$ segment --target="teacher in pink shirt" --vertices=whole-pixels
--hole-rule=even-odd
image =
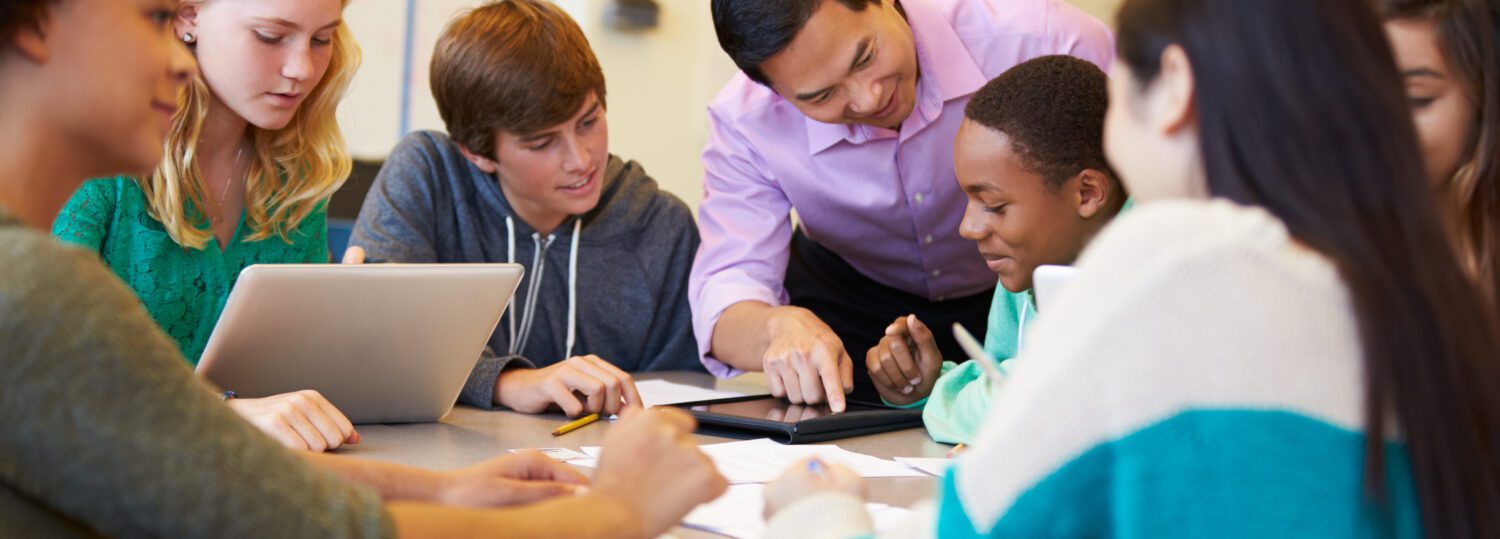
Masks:
[[[704,365],[718,377],[763,370],[773,393],[799,403],[828,402],[834,411],[842,411],[849,392],[861,399],[877,400],[862,362],[853,362],[878,342],[890,320],[912,313],[939,329],[958,321],[974,332],[982,332],[997,279],[972,243],[956,234],[966,202],[952,171],[953,144],[968,98],[986,82],[1020,62],[1042,55],[1071,54],[1108,69],[1114,45],[1108,27],[1062,0],[712,0],[712,15],[721,46],[741,70],[709,106],[710,136],[703,154],[705,194],[698,213],[702,239],[689,284],[694,326]],[[945,330],[937,333],[944,358],[966,357]]]

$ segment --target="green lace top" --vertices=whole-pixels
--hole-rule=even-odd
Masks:
[[[200,251],[179,246],[167,233],[161,223],[150,216],[144,193],[132,178],[123,177],[88,181],[70,199],[54,223],[52,233],[61,240],[93,250],[135,292],[155,321],[178,343],[184,357],[196,366],[241,270],[253,264],[300,263],[325,263],[329,261],[325,205],[321,205],[290,235],[290,244],[277,237],[251,243],[242,239],[249,233],[242,214],[231,244],[223,250],[215,237]]]

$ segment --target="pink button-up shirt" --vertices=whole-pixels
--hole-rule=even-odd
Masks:
[[[899,132],[862,125],[824,124],[806,118],[791,103],[739,73],[709,105],[710,136],[703,154],[705,194],[698,213],[702,239],[689,284],[694,327],[705,367],[720,378],[739,373],[706,353],[720,315],[736,302],[752,300],[775,306],[789,301],[783,286],[792,231],[791,212],[795,208],[805,235],[838,254],[861,273],[882,284],[936,301],[976,294],[997,285],[997,277],[985,265],[973,243],[957,235],[967,200],[952,171],[953,143],[970,96],[992,78],[1028,59],[1051,54],[1068,54],[1094,62],[1106,70],[1113,57],[1113,37],[1106,25],[1061,0],[902,0],[922,75],[917,84],[917,105]]]

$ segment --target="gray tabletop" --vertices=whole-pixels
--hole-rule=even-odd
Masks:
[[[600,446],[609,424],[603,421],[559,437],[551,437],[551,432],[569,420],[560,414],[527,415],[506,411],[486,411],[460,405],[440,422],[397,425],[362,425],[357,427],[362,439],[361,443],[339,449],[340,454],[395,462],[432,469],[452,469],[471,465],[514,449],[523,448]],[[829,441],[848,450],[884,458],[903,457],[943,457],[951,447],[933,442],[921,428]],[[934,495],[936,484],[935,478],[877,478],[868,480],[869,501],[909,507]],[[679,383],[746,393],[766,393],[764,379],[757,372],[726,380],[716,380],[707,374],[679,372],[639,374],[638,379],[661,379]],[[702,445],[734,440],[713,436],[695,435]],[[683,537],[702,537],[706,535],[688,530],[676,530],[673,534]]]

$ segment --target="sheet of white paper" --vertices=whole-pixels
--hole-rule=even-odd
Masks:
[[[596,446],[586,446],[579,449],[587,458],[567,461],[567,463],[576,466],[588,468],[598,468],[598,459],[602,452],[602,447]]]
[[[684,518],[683,526],[739,537],[756,537],[765,525],[762,516],[764,505],[764,485],[756,484],[730,485],[723,495],[715,500],[697,507]]]
[[[826,462],[846,465],[861,477],[922,477],[922,473],[900,463],[846,450],[834,445],[785,445],[764,438],[747,441],[708,445],[701,448],[716,464],[720,472],[732,484],[769,482],[777,478],[790,467],[808,458],[817,457]]]
[[[947,458],[923,458],[897,457],[893,460],[932,475],[941,477],[946,474],[947,470],[953,463],[953,459]]]
[[[720,498],[700,506],[686,516],[683,523],[684,527],[693,528],[738,538],[759,538],[766,527],[763,518],[765,485],[757,484],[731,485]],[[878,532],[900,523],[909,512],[905,509],[872,503],[866,505]]]
[[[661,380],[647,380],[635,382],[636,388],[642,397],[643,403],[647,408],[660,405],[747,396],[745,394],[729,391],[724,391],[704,388]]]
[[[910,518],[913,512],[909,509],[891,506],[886,506],[870,510],[872,521],[876,532],[880,533],[897,528]]]
[[[828,463],[835,463],[847,466],[860,476],[868,478],[885,477],[926,477],[924,473],[904,464],[846,450],[835,445],[784,445],[766,438],[752,440],[706,445],[699,447],[715,464],[721,474],[732,484],[768,483],[779,477],[790,467],[804,460],[815,456]],[[585,446],[581,451],[596,460],[602,455],[603,447]],[[597,465],[580,461],[570,461],[575,465],[593,467]]]
[[[568,461],[586,459],[592,458],[588,455],[571,449],[563,448],[537,448],[535,449],[512,449],[508,452],[514,453],[535,450],[554,460],[561,461]]]

